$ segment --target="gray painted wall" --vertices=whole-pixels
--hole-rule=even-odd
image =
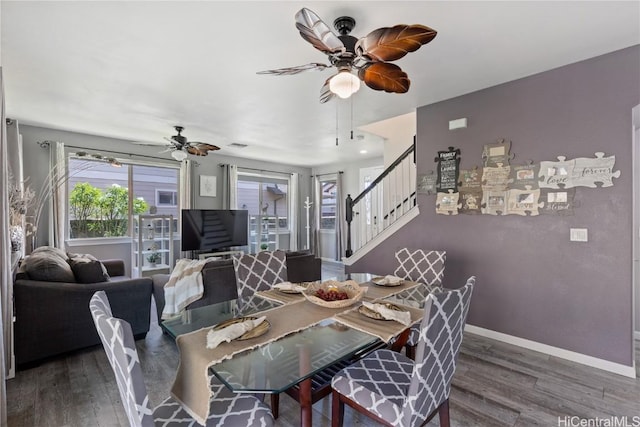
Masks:
[[[461,149],[461,168],[481,164],[482,145],[503,137],[512,141],[513,164],[554,159],[561,154],[567,158],[590,157],[598,151],[616,155],[616,168],[622,175],[610,188],[577,188],[575,199],[581,203],[574,216],[505,217],[460,215],[449,217],[435,214],[435,196],[419,195],[420,215],[348,270],[384,274],[394,269],[393,251],[404,246],[446,250],[448,254],[444,283],[445,287],[460,287],[469,275],[476,275],[478,280],[470,308],[469,324],[629,366],[633,359],[632,328],[632,108],[640,102],[640,45],[420,108],[417,119],[417,147],[418,175],[433,169],[436,152],[452,145]],[[570,227],[589,228],[589,243],[569,242]],[[462,117],[468,118],[468,129],[448,131],[448,121]]]

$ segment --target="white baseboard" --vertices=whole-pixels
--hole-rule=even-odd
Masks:
[[[465,328],[466,332],[525,348],[561,358],[617,374],[632,378],[636,378],[635,366],[627,366],[575,352],[555,347],[529,340],[467,324]]]

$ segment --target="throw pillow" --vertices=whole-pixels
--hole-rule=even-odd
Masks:
[[[75,282],[75,276],[68,262],[53,251],[36,251],[24,259],[24,268],[30,279],[34,280],[54,282]]]
[[[108,281],[110,277],[107,272],[106,267],[98,260],[93,256],[89,254],[73,254],[69,253],[69,263],[78,283],[98,283]]]

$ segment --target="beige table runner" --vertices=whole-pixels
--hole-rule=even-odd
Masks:
[[[333,319],[347,326],[378,337],[387,343],[394,337],[399,335],[408,327],[396,321],[388,320],[378,320],[370,318],[358,312],[359,306],[335,315]],[[424,314],[424,310],[397,304],[396,305],[403,311],[408,311],[411,315],[412,324],[421,321]]]
[[[368,289],[363,298],[368,301],[372,301],[387,298],[391,296],[416,287],[419,286],[423,286],[417,282],[408,281],[404,281],[402,285],[396,286],[383,286],[377,285],[371,282],[360,283],[360,286],[366,286]]]
[[[259,291],[255,294],[262,298],[279,302],[286,304],[298,302],[306,299],[301,293],[295,294],[282,292],[276,289],[273,289],[265,291]]]
[[[206,349],[206,335],[211,328],[207,327],[191,333],[177,336],[176,342],[180,353],[180,361],[175,379],[171,391],[172,396],[179,401],[187,412],[200,423],[204,425],[208,415],[211,390],[208,377],[208,369],[211,365],[230,358],[235,354],[269,343],[290,334],[307,328],[333,316],[344,309],[331,309],[323,307],[304,301],[299,301],[252,315],[255,316],[265,315],[271,326],[268,332],[261,336],[250,340],[240,341],[235,340],[228,343],[223,343],[215,349]]]

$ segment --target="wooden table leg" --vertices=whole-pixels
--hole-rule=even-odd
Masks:
[[[408,340],[410,332],[410,328],[406,328],[397,338],[396,341],[392,344],[391,349],[392,350],[398,352],[400,352],[403,346],[404,347],[405,346]]]
[[[311,378],[308,378],[299,383],[299,393],[300,415],[300,425],[303,427],[312,427],[312,385]],[[299,348],[299,367],[301,375],[305,375],[309,372],[311,363],[310,358],[311,360],[310,350],[309,346],[302,344]]]
[[[307,379],[302,381],[299,385],[299,395],[300,413],[301,427],[312,427],[312,387],[311,378]]]

